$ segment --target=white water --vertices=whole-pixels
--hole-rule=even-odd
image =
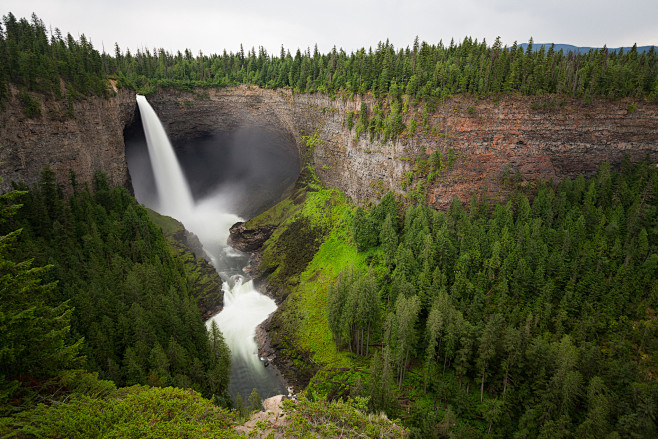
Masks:
[[[264,320],[259,313],[253,313],[248,311],[255,309],[261,310],[268,315],[276,310],[276,305],[271,299],[257,292],[254,288],[251,280],[243,283],[244,279],[237,278],[230,292],[225,294],[224,299],[225,310],[230,308],[234,312],[222,312],[209,320],[214,320],[222,330],[226,339],[235,341],[231,344],[232,355],[240,358],[258,371],[263,370],[263,365],[259,360],[256,343],[254,341],[256,327]]]
[[[137,101],[140,111],[142,121],[159,197],[159,209],[160,213],[177,218],[191,213],[194,208],[193,199],[188,185],[163,126],[154,110],[147,101],[145,96],[137,95]]]
[[[256,327],[270,314],[276,310],[276,304],[272,299],[256,291],[251,280],[245,282],[241,269],[247,262],[249,256],[226,245],[230,227],[242,219],[223,208],[232,194],[218,193],[195,203],[190,190],[167,135],[157,115],[144,96],[136,95],[158,192],[158,206],[151,206],[162,214],[174,217],[183,223],[186,229],[197,235],[223,281],[224,307],[222,311],[207,322],[208,328],[215,319],[232,353],[232,369],[230,389],[233,396],[238,392],[246,398],[255,386],[263,399],[283,391],[283,385],[270,370],[266,369],[258,356],[255,334]]]

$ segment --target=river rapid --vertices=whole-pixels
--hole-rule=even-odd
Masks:
[[[251,280],[246,277],[244,270],[249,260],[249,255],[231,248],[227,244],[230,226],[243,219],[229,211],[234,202],[234,194],[226,186],[199,200],[194,200],[173,148],[157,115],[144,96],[136,95],[152,168],[157,194],[148,193],[146,188],[134,187],[137,199],[148,207],[160,213],[177,219],[190,231],[198,237],[223,282],[224,300],[224,309],[206,322],[209,327],[214,320],[222,332],[231,352],[231,378],[228,389],[234,399],[238,393],[245,401],[254,388],[263,399],[274,395],[286,393],[283,377],[272,367],[265,367],[264,359],[259,358],[255,335],[257,326],[277,309],[275,302],[255,289]]]

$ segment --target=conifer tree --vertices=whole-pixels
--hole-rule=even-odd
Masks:
[[[63,369],[81,364],[79,355],[82,339],[72,342],[69,337],[70,329],[71,309],[67,302],[52,306],[49,301],[55,283],[41,283],[43,278],[51,266],[33,267],[31,260],[16,262],[11,259],[10,252],[22,230],[18,228],[0,237],[0,347],[0,402],[5,403],[18,391],[22,390],[22,382],[29,380],[41,381],[50,378]],[[20,192],[10,192],[0,196],[0,223],[4,223],[15,214],[20,205],[14,204]]]
[[[256,388],[254,388],[251,393],[248,399],[249,409],[251,411],[259,411],[262,407],[262,400]]]

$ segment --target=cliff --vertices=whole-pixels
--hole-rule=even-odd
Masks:
[[[643,102],[635,103],[631,100],[582,102],[578,100],[560,100],[548,98],[522,98],[509,96],[498,100],[451,99],[431,118],[438,129],[438,136],[422,139],[427,152],[438,150],[444,154],[452,147],[456,153],[455,168],[430,186],[429,201],[437,208],[447,205],[455,194],[463,200],[480,191],[490,198],[503,199],[507,191],[503,179],[506,171],[527,181],[572,178],[582,174],[591,176],[603,162],[608,161],[616,167],[627,153],[634,162],[648,157],[656,163],[658,158],[658,104]]]
[[[18,96],[18,90],[12,88],[9,97],[0,113],[0,176],[4,179],[0,184],[0,192],[11,188],[11,181],[21,181],[30,185],[38,181],[42,169],[48,165],[54,170],[60,183],[68,182],[70,169],[75,171],[79,182],[90,182],[95,171],[103,171],[107,174],[111,184],[128,186],[130,181],[125,158],[124,129],[133,119],[136,105],[134,91],[119,90],[111,98],[93,97],[74,102],[73,107],[74,117],[68,117],[65,102],[48,100],[35,93],[31,96],[40,101],[41,115],[34,118],[25,117]]]
[[[626,153],[635,161],[647,156],[658,162],[658,103],[624,100],[615,101],[597,100],[587,103],[579,100],[509,96],[488,99],[460,96],[447,99],[430,114],[426,127],[422,126],[420,109],[411,110],[403,117],[407,126],[413,116],[419,124],[416,134],[410,137],[404,133],[397,141],[384,143],[356,137],[354,131],[346,128],[347,113],[360,110],[361,98],[343,100],[317,94],[295,94],[288,90],[265,90],[254,87],[241,86],[218,90],[199,90],[193,93],[162,89],[149,98],[175,145],[183,140],[233,132],[240,128],[258,128],[268,133],[272,148],[278,148],[292,161],[312,165],[324,183],[342,190],[355,201],[372,200],[389,189],[404,193],[400,183],[413,171],[418,179],[423,174],[414,168],[415,161],[438,150],[446,163],[449,153],[455,160],[429,185],[428,200],[437,208],[445,207],[455,195],[466,201],[477,192],[493,198],[503,198],[510,190],[503,180],[506,172],[526,180],[555,180],[593,172],[604,160],[618,165]],[[0,174],[4,179],[0,189],[7,189],[11,180],[35,182],[46,163],[57,171],[60,181],[67,180],[69,169],[75,170],[80,181],[89,181],[96,170],[105,170],[113,184],[129,184],[123,136],[124,130],[135,118],[134,92],[120,90],[111,99],[93,98],[75,103],[74,119],[60,118],[64,110],[61,103],[42,102],[43,114],[35,119],[24,118],[15,90],[0,116]],[[315,135],[321,142],[309,148],[303,137]],[[373,99],[365,98],[372,109]]]
[[[488,99],[460,96],[447,99],[430,114],[426,128],[422,128],[420,111],[410,111],[404,118],[408,126],[412,117],[417,119],[418,129],[414,136],[403,135],[394,142],[369,141],[364,134],[359,140],[346,126],[347,112],[360,110],[361,98],[350,100],[333,99],[319,94],[293,94],[290,90],[276,91],[242,87],[189,93],[162,91],[149,98],[174,141],[187,137],[201,137],[218,132],[229,132],[240,127],[263,127],[278,139],[273,143],[288,150],[291,159],[312,165],[324,183],[342,190],[355,201],[376,200],[378,195],[390,189],[404,193],[400,185],[406,173],[413,172],[416,158],[426,158],[434,151],[441,152],[445,163],[449,154],[454,156],[453,166],[447,167],[428,187],[429,202],[438,209],[447,206],[455,195],[466,201],[475,193],[502,199],[510,190],[504,179],[505,173],[519,176],[523,180],[557,180],[582,174],[590,175],[606,160],[617,166],[628,153],[633,161],[647,157],[658,162],[658,103],[649,102],[596,100],[585,104],[582,100],[510,96]],[[302,137],[314,135],[322,141],[310,149]],[[366,97],[367,104],[372,108],[373,100]]]
[[[407,126],[412,116],[416,118],[418,127],[414,136],[409,137],[404,134],[398,141],[385,143],[367,140],[363,134],[357,142],[356,135],[345,128],[345,113],[359,109],[360,102],[325,101],[326,107],[317,108],[315,112],[324,113],[319,124],[319,136],[324,142],[313,151],[314,166],[321,179],[329,185],[340,188],[354,200],[373,199],[389,189],[402,193],[401,182],[409,171],[422,174],[413,168],[417,158],[426,159],[434,151],[442,152],[444,171],[429,186],[429,201],[435,208],[445,208],[455,195],[464,201],[478,192],[492,199],[503,198],[509,190],[503,180],[505,172],[519,173],[523,180],[559,180],[581,174],[591,175],[605,160],[618,165],[627,153],[634,162],[648,156],[658,162],[658,103],[636,103],[633,112],[628,111],[631,101],[596,101],[586,104],[575,99],[553,103],[550,98],[542,99],[508,96],[496,100],[459,96],[447,100],[429,115],[427,129],[422,128],[420,115],[406,115]],[[309,108],[318,107],[306,97],[298,97]],[[446,165],[450,154],[455,157],[452,168]]]

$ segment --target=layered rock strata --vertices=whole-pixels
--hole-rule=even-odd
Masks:
[[[4,179],[0,184],[1,192],[11,189],[11,181],[20,181],[30,185],[37,182],[44,167],[49,166],[55,171],[59,183],[67,186],[70,171],[75,171],[78,182],[91,182],[95,171],[102,171],[106,173],[111,184],[129,186],[130,181],[125,156],[124,129],[134,118],[136,105],[134,92],[127,90],[119,90],[110,98],[93,97],[73,103],[73,118],[69,114],[65,102],[48,100],[37,94],[31,95],[40,101],[41,115],[34,118],[26,118],[18,98],[18,90],[11,88],[9,98],[4,104],[4,109],[0,110],[0,176]]]
[[[658,161],[658,103],[649,102],[597,100],[586,103],[581,100],[546,97],[538,98],[511,96],[487,99],[459,96],[445,100],[430,114],[424,127],[420,111],[409,111],[404,120],[408,127],[413,116],[419,125],[414,136],[403,135],[395,141],[383,142],[368,139],[364,134],[358,140],[354,131],[346,128],[347,113],[360,110],[362,98],[342,99],[316,94],[294,94],[289,90],[275,91],[244,87],[191,93],[162,91],[149,98],[174,140],[187,136],[203,136],[247,126],[263,127],[285,140],[285,145],[298,147],[290,156],[293,161],[298,153],[303,164],[312,164],[324,184],[341,189],[355,201],[374,200],[388,189],[403,193],[401,182],[409,172],[416,172],[416,177],[422,177],[414,166],[416,160],[426,158],[434,151],[441,151],[445,166],[443,172],[429,186],[429,200],[437,209],[447,206],[455,195],[466,201],[474,194],[483,192],[490,198],[502,198],[510,191],[504,179],[506,173],[520,176],[524,180],[559,180],[581,174],[590,175],[606,160],[617,166],[628,153],[634,162],[646,157]],[[307,146],[309,137],[318,138],[313,147]],[[370,110],[374,102],[371,98],[365,98]],[[448,155],[455,158],[448,167]]]
[[[346,114],[360,110],[361,98],[343,99],[317,94],[295,94],[288,90],[263,90],[255,87],[242,86],[225,89],[190,92],[162,90],[148,97],[174,142],[252,127],[264,129],[273,137],[272,147],[284,149],[290,160],[312,165],[324,183],[342,190],[355,201],[374,200],[389,188],[404,194],[401,183],[412,171],[417,179],[424,177],[413,164],[435,151],[441,152],[446,165],[442,173],[429,186],[428,199],[437,209],[447,206],[455,195],[466,201],[477,192],[493,198],[503,198],[509,189],[505,182],[506,173],[518,176],[523,180],[558,180],[583,174],[590,175],[606,160],[617,166],[628,153],[634,161],[645,157],[658,161],[658,103],[629,100],[596,100],[586,103],[581,100],[508,96],[486,99],[462,96],[447,99],[431,112],[424,127],[420,109],[406,113],[404,120],[408,127],[413,116],[419,125],[414,136],[403,135],[398,140],[386,143],[357,136],[346,127]],[[92,98],[74,104],[75,118],[62,118],[62,103],[42,102],[43,114],[35,119],[24,118],[14,89],[11,98],[0,113],[0,174],[4,179],[1,188],[6,190],[12,180],[21,180],[29,184],[36,181],[45,164],[56,170],[60,182],[67,180],[69,170],[75,171],[80,181],[89,181],[96,170],[105,171],[114,184],[129,184],[123,138],[124,129],[135,117],[134,93],[121,89],[111,98]],[[375,101],[365,98],[370,109]],[[452,166],[447,166],[449,155],[453,157]]]

